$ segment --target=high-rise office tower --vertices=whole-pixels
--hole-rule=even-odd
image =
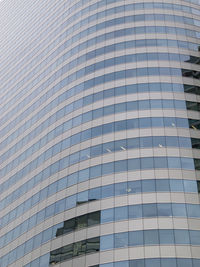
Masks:
[[[42,0],[2,0],[0,4],[0,162],[0,267],[46,267],[51,266],[66,267],[200,267],[200,211],[198,191],[200,176],[200,6],[197,0]]]

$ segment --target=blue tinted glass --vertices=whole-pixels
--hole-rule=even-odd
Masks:
[[[128,183],[128,190],[127,188],[128,193],[132,193],[130,194],[134,193],[138,193],[137,192],[141,193],[142,191],[142,187],[141,180],[137,180],[139,181],[129,182]]]
[[[129,138],[131,139],[127,139],[127,145],[129,149],[139,148],[139,138]]]
[[[114,267],[129,267],[129,262],[127,261],[123,261],[119,262],[115,262]]]
[[[121,183],[119,183],[115,184],[115,190],[114,188],[115,192],[115,195],[120,195],[127,194],[127,183],[125,182]]]
[[[128,170],[132,171],[130,170],[136,170],[140,169],[140,159],[129,159],[128,162]]]
[[[45,218],[52,217],[50,216],[54,215],[55,211],[55,203],[49,206],[45,209]]]
[[[195,205],[189,204],[187,206],[187,212],[189,217],[200,217],[200,206],[199,205]]]
[[[183,184],[183,180],[179,179],[181,180],[174,179],[170,179],[170,185],[171,191],[176,192],[183,192],[184,190]]]
[[[124,206],[126,207],[119,207],[115,208],[115,219],[116,221],[120,220],[124,220],[128,219],[128,206]]]
[[[25,251],[24,249],[25,253],[29,253],[33,248],[33,239],[29,239],[29,240],[25,242]],[[15,258],[10,258],[10,260],[13,260]]]
[[[176,157],[168,157],[168,167],[171,168],[177,169],[181,168],[181,163],[180,158]]]
[[[148,118],[140,118],[139,121],[139,128],[150,128],[151,126],[151,120]]]
[[[66,199],[66,203],[65,206],[66,204],[66,209],[68,209],[72,208],[76,206],[76,195],[73,195],[69,197]]]
[[[179,259],[181,258],[177,259],[177,266],[180,267],[192,267],[193,266],[192,261],[192,259]]]
[[[128,232],[124,233],[116,233],[114,236],[114,247],[117,248],[127,247],[128,245]]]
[[[110,163],[106,163],[102,165],[102,175],[110,174],[114,172],[114,163],[112,162]]]
[[[89,169],[85,169],[80,171],[79,172],[79,182],[81,182],[85,181],[89,179]]]
[[[156,217],[157,215],[157,208],[156,204],[143,204],[143,216],[146,217]]]
[[[94,178],[101,176],[102,170],[102,169],[101,165],[96,165],[98,166],[91,167],[90,170],[90,177],[91,179]]]
[[[190,236],[191,244],[195,245],[199,245],[200,243],[200,231],[196,231],[190,230]]]
[[[144,242],[143,231],[135,231],[133,232],[129,232],[129,246],[134,246],[143,245]]]
[[[199,267],[200,265],[200,260],[198,259],[193,259],[193,267]]]
[[[155,168],[162,169],[163,168],[167,168],[168,166],[167,157],[155,157],[154,160],[154,164]]]
[[[167,203],[159,203],[157,204],[158,216],[165,216],[169,217],[172,216],[172,210],[170,202],[169,204]]]
[[[104,235],[106,236],[101,236],[100,239],[100,250],[105,250],[114,248],[114,236],[112,235]]]
[[[38,258],[36,259],[35,260],[31,262],[30,266],[33,267],[41,266],[39,265],[40,263],[40,258]]]
[[[155,180],[150,179],[148,180],[142,180],[142,191],[145,192],[155,192],[156,188],[155,187]]]
[[[167,259],[169,258],[162,259],[161,257],[161,266],[164,267],[170,267],[168,266],[172,267],[176,267],[177,266],[176,263],[176,259],[169,259],[171,258]]]
[[[163,191],[170,191],[170,189],[169,180],[167,179],[156,179],[156,190],[161,192],[161,191],[165,192]]]
[[[49,261],[50,255],[48,254],[46,254],[40,257],[40,263],[39,267],[48,267],[49,265]]]
[[[174,230],[175,238],[175,243],[178,244],[190,244],[189,234],[188,230]]]
[[[185,192],[195,192],[196,194],[197,190],[197,185],[196,181],[183,180],[183,181]]]
[[[152,169],[154,166],[153,158],[148,157],[146,158],[141,158],[141,168],[142,170],[147,169]]]
[[[152,127],[164,127],[164,124],[162,116],[161,118],[157,117],[157,118],[152,117],[151,119]]]
[[[160,263],[160,259],[147,259],[146,258],[145,263],[148,267],[160,267],[161,266]]]
[[[194,162],[192,158],[183,158],[182,156],[181,161],[181,165],[183,169],[190,170],[194,170]]]
[[[132,206],[129,206],[128,210],[130,220],[131,219],[138,218],[142,218],[142,209],[141,205],[131,205]]]
[[[72,174],[67,177],[67,182],[68,184],[66,185],[70,186],[76,184],[78,181],[78,173],[76,172]]]
[[[129,264],[129,267],[145,267],[145,260],[143,259],[139,260],[131,260]]]
[[[52,227],[50,228],[46,229],[48,230],[43,231],[42,236],[42,243],[49,241],[52,237],[53,231],[52,232],[53,228]]]
[[[190,138],[179,137],[179,141],[180,147],[184,147],[191,148],[192,147],[191,140]]]
[[[37,224],[38,224],[42,221],[44,220],[45,216],[45,209],[41,210],[41,211],[37,213]],[[24,229],[23,227],[22,229]]]
[[[120,172],[127,171],[127,162],[128,164],[127,160],[123,160],[115,162],[114,169],[115,167],[115,172]]]
[[[92,189],[89,190],[89,201],[101,199],[101,188],[99,187]]]
[[[110,209],[102,210],[101,213],[101,223],[111,222],[114,221],[114,209],[112,208]]]
[[[174,244],[174,234],[173,230],[159,230],[160,245],[161,244]]]
[[[114,196],[114,184],[110,184],[112,185],[104,186],[104,187],[102,191],[102,198],[110,197]]]
[[[67,184],[67,177],[65,177],[59,180],[58,181],[58,191],[60,191],[66,188]]]
[[[109,263],[105,264],[101,264],[100,266],[103,267],[114,267],[114,263]],[[99,265],[95,266],[93,267],[99,267]]]
[[[140,146],[141,148],[145,148],[152,147],[152,137],[141,137],[140,140]]]
[[[87,202],[88,200],[88,191],[84,191],[82,192],[77,194],[77,204],[81,204]]]
[[[144,233],[144,239],[145,245],[155,244],[159,244],[159,241],[158,230],[145,230]]]

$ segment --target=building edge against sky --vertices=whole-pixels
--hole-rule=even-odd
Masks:
[[[47,0],[41,1],[5,0],[0,3],[0,163],[0,267],[45,267],[49,266],[94,267],[200,267],[200,211],[198,190],[200,191],[200,53],[200,3],[196,0],[190,1],[176,0],[133,0]]]

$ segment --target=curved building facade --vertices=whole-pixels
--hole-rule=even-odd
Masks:
[[[0,267],[46,267],[50,266],[71,267],[200,267],[200,207],[199,202],[200,178],[200,3],[196,0],[143,0],[47,0],[41,1],[3,0],[0,4],[0,162]]]

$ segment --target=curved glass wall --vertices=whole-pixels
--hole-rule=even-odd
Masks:
[[[200,181],[200,44],[200,4],[198,0],[172,2],[156,0],[151,2],[112,0],[61,0],[57,3],[51,0],[37,1],[28,5],[25,0],[7,0],[0,2],[0,42],[2,48],[0,52],[1,63],[0,68],[0,159],[0,267],[47,267],[52,266],[89,267],[197,267],[200,263],[200,208],[199,203]]]

